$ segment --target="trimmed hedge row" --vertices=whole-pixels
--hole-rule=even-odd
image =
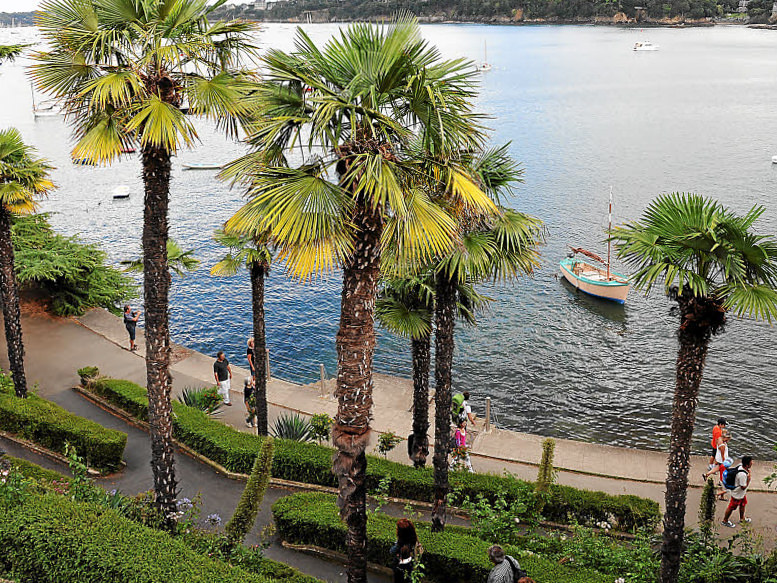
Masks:
[[[320,493],[298,493],[280,499],[273,505],[272,510],[279,535],[288,542],[299,544],[312,544],[345,553],[347,528],[340,519],[334,496]],[[485,581],[492,566],[487,556],[488,543],[459,529],[447,529],[442,533],[431,533],[428,523],[415,522],[417,533],[424,550],[422,557],[424,572],[429,579],[443,583],[450,583],[458,581]],[[508,546],[505,551],[518,559],[521,565],[537,583],[612,583],[612,578],[588,569],[574,569]],[[383,565],[391,565],[392,560],[389,551],[396,538],[396,518],[379,513],[369,515],[367,530],[367,561]]]
[[[139,525],[103,507],[74,502],[62,496],[50,495],[29,495],[13,503],[0,501],[0,548],[5,549],[0,559],[0,570],[19,580],[43,583],[199,583],[261,583],[274,580],[259,576],[200,555],[166,533]]]
[[[63,453],[67,442],[71,444],[86,461],[88,465],[101,471],[119,470],[128,435],[119,431],[105,428],[93,421],[80,417],[53,403],[30,393],[25,399],[16,397],[12,392],[0,390],[0,429],[17,435],[56,452]]]
[[[564,486],[553,485],[549,499],[543,509],[543,516],[549,520],[561,522],[576,521],[584,525],[607,521],[616,529],[630,531],[640,528],[654,528],[660,518],[659,505],[654,501],[630,495],[616,496]],[[174,406],[174,434],[177,439],[233,472],[249,474],[263,438],[236,430],[210,418],[204,413],[176,402]],[[331,471],[333,449],[315,444],[277,440],[271,475],[280,479],[336,487],[338,483]],[[379,457],[368,456],[367,487],[371,490],[377,489],[379,482],[388,475],[391,479],[389,496],[429,502],[434,502],[434,476],[432,467],[418,469]],[[481,473],[451,472],[449,476],[451,486],[465,496],[472,498],[481,495],[491,499],[500,491],[508,498],[522,498],[527,490],[533,490],[533,483],[502,476]],[[89,385],[92,390],[139,419],[146,420],[148,411],[146,389],[128,381],[101,379]]]
[[[10,464],[12,469],[18,472],[23,476],[39,482],[69,482],[70,478],[56,471],[52,470],[46,469],[32,462],[5,454],[0,459],[7,460]]]

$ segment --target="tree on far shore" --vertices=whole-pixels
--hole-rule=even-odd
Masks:
[[[27,385],[24,367],[24,350],[22,334],[18,285],[15,270],[14,250],[11,229],[11,219],[13,215],[30,213],[36,208],[35,198],[47,193],[55,187],[48,177],[52,168],[47,161],[34,155],[35,150],[24,144],[20,133],[14,127],[0,131],[0,292],[10,370],[14,384],[16,395],[24,398],[27,394]]]
[[[661,550],[660,583],[677,583],[683,549],[687,489],[691,444],[700,385],[710,343],[713,336],[723,331],[728,311],[739,317],[748,317],[772,321],[777,318],[777,240],[774,236],[754,234],[752,227],[766,209],[755,205],[745,216],[739,216],[716,201],[696,194],[674,193],[658,197],[646,209],[641,220],[617,227],[610,233],[618,255],[637,270],[629,277],[635,288],[647,293],[656,285],[662,285],[664,293],[679,306],[678,349],[666,486],[663,540]]]
[[[257,28],[255,24],[241,21],[209,22],[208,15],[226,0],[220,0],[209,6],[207,0],[44,0],[35,20],[48,48],[35,54],[31,72],[36,87],[61,102],[78,138],[72,156],[96,163],[109,163],[119,158],[126,147],[140,146],[144,189],[143,259],[147,386],[152,453],[151,460],[157,505],[171,525],[177,493],[172,436],[169,312],[170,275],[167,258],[168,218],[172,156],[181,149],[193,145],[199,138],[189,114],[204,116],[232,135],[236,135],[239,121],[248,117],[250,107],[245,98],[253,78],[242,68],[243,58],[254,51],[250,36]]]

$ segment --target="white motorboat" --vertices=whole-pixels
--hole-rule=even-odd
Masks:
[[[777,155],[773,156],[772,156],[771,160],[773,164],[777,164]]]
[[[129,191],[129,187],[125,185],[122,185],[115,188],[112,194],[113,199],[127,199],[130,195]]]
[[[219,170],[224,168],[226,164],[219,164],[197,163],[183,163],[182,166],[184,170]]]
[[[659,49],[658,45],[655,45],[648,41],[643,41],[641,42],[636,42],[633,48],[634,51],[656,51]]]

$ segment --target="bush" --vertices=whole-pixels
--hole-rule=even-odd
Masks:
[[[630,531],[642,528],[654,528],[660,517],[658,504],[654,501],[630,495],[616,496],[559,485],[551,485],[543,510],[545,519],[561,522],[576,521],[584,525],[607,522],[617,529]],[[249,474],[264,438],[241,432],[209,418],[203,413],[174,402],[174,437],[235,473]],[[276,478],[333,487],[337,487],[337,482],[331,470],[334,449],[316,444],[277,440],[271,475]],[[375,456],[368,456],[367,487],[373,492],[384,478],[390,478],[388,496],[430,502],[434,502],[434,477],[432,468],[419,469]],[[452,488],[457,491],[456,503],[467,497],[474,500],[479,494],[492,501],[502,491],[507,499],[524,499],[527,491],[533,491],[534,484],[508,476],[463,472],[451,472],[449,478]],[[110,401],[140,419],[147,420],[147,401],[145,388],[127,381],[100,379],[89,387]]]
[[[134,523],[111,510],[96,505],[73,502],[59,495],[29,495],[16,504],[0,503],[0,545],[4,550],[0,563],[0,568],[13,578],[40,583],[205,583],[263,583],[267,579],[200,555],[169,535]]]
[[[176,400],[185,405],[205,412],[210,415],[215,415],[221,410],[223,402],[222,398],[217,391],[217,387],[210,387],[200,388],[186,387],[182,390],[182,394]]]
[[[303,418],[297,413],[291,414],[282,414],[276,420],[271,430],[271,434],[276,438],[304,442],[313,441],[314,438],[311,425],[309,421]]]
[[[85,386],[89,381],[99,376],[99,368],[95,366],[87,366],[77,370],[77,374],[78,374],[81,380],[81,384]]]
[[[23,459],[14,457],[6,454],[4,455],[0,454],[0,459],[8,461],[11,468],[19,473],[26,478],[45,483],[60,482],[68,483],[71,479],[56,471],[46,469],[36,464]]]
[[[292,543],[303,544],[313,544],[341,552],[346,552],[345,540],[347,529],[340,519],[334,496],[318,493],[299,493],[279,499],[272,507],[273,515],[281,538]],[[429,524],[415,522],[417,533],[424,550],[422,561],[429,579],[446,583],[453,581],[485,581],[492,566],[486,554],[490,543],[468,534],[462,529],[450,528],[442,533],[431,534]],[[594,571],[570,568],[508,546],[505,551],[518,559],[522,566],[537,583],[612,583],[612,577],[602,575]],[[368,519],[367,532],[367,560],[382,565],[390,565],[392,560],[389,551],[396,538],[396,518],[374,512]]]
[[[66,443],[71,444],[79,453],[85,457],[89,465],[102,471],[113,471],[120,467],[124,449],[126,445],[127,435],[119,431],[105,428],[92,421],[73,414],[53,403],[30,393],[26,398],[20,398],[5,390],[0,390],[0,429],[10,432],[58,453],[64,453]]]

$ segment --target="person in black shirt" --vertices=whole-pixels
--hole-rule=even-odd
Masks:
[[[255,371],[254,338],[250,336],[247,341],[247,349],[246,354],[247,360],[249,364],[249,368],[252,376],[255,375]]]
[[[130,344],[129,351],[134,351],[138,349],[135,343],[136,333],[136,325],[140,315],[140,311],[134,312],[129,305],[124,305],[124,314],[123,316],[125,327],[129,335]]]
[[[231,406],[230,393],[230,381],[232,377],[232,371],[228,360],[227,360],[223,351],[219,351],[217,354],[217,359],[214,363],[214,375],[218,388],[218,393],[222,396],[224,404],[227,406]]]

